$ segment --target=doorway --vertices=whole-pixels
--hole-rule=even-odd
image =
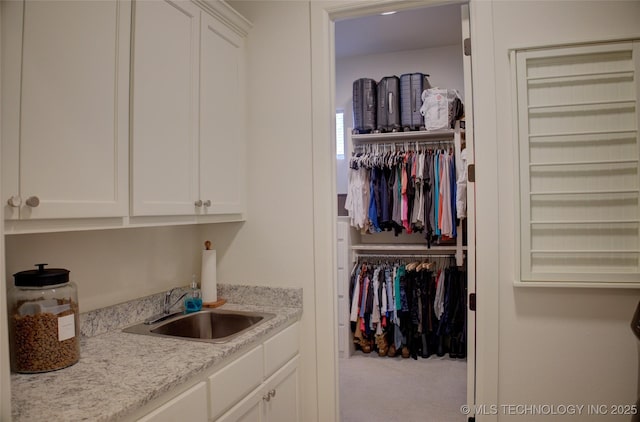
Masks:
[[[380,16],[381,11],[364,9],[347,13],[347,18],[335,18],[334,64],[335,111],[343,116],[344,152],[337,145],[335,158],[337,202],[336,219],[338,224],[337,247],[337,292],[338,377],[340,381],[340,414],[343,421],[372,420],[371,415],[381,416],[382,408],[376,409],[376,402],[384,405],[383,396],[376,400],[370,393],[367,407],[358,395],[355,386],[368,384],[367,380],[375,384],[376,379],[400,379],[393,389],[400,400],[404,398],[411,401],[411,394],[416,392],[433,397],[433,402],[423,401],[421,406],[412,405],[408,415],[396,414],[396,418],[410,420],[420,414],[427,418],[431,410],[434,420],[462,420],[464,416],[460,411],[461,405],[474,403],[475,368],[474,321],[469,321],[467,354],[464,359],[446,354],[414,359],[379,357],[374,353],[367,353],[352,341],[353,335],[349,322],[352,288],[347,275],[361,255],[355,245],[365,244],[363,248],[371,254],[377,244],[384,244],[379,254],[390,256],[416,254],[427,246],[421,234],[394,236],[390,233],[373,236],[375,240],[359,234],[357,230],[347,228],[350,219],[344,216],[344,198],[348,190],[347,181],[348,162],[355,145],[350,136],[353,125],[351,83],[360,76],[378,80],[385,76],[416,72],[428,73],[433,86],[455,89],[461,93],[465,107],[468,131],[467,138],[472,135],[470,72],[470,63],[462,58],[463,33],[461,29],[465,24],[468,37],[468,8],[460,4],[423,7],[400,11],[392,15]],[[473,260],[474,247],[465,247],[465,261],[460,266],[466,270]],[[468,274],[468,292],[475,292],[474,272]],[[429,28],[434,32],[413,34],[407,31],[422,24],[419,29]],[[471,219],[464,223],[465,232],[474,219],[471,211]],[[440,379],[439,389],[428,380]],[[434,391],[446,392],[441,399]],[[441,250],[437,254],[444,257],[448,252]],[[337,140],[340,136],[339,130],[334,132]]]

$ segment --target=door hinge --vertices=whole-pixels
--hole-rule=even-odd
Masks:
[[[469,293],[469,310],[474,311],[476,311],[476,295],[475,293],[471,293],[470,295]]]
[[[475,164],[469,164],[467,169],[468,173],[468,182],[475,182]]]
[[[463,47],[464,55],[467,56],[471,56],[471,43],[470,38],[465,38],[463,41]]]

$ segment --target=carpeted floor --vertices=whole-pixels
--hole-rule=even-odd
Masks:
[[[464,422],[468,418],[460,412],[460,406],[466,403],[467,361],[433,356],[427,359],[411,359],[379,357],[375,353],[367,354],[356,352],[350,359],[339,359],[340,400],[340,410],[341,422]]]

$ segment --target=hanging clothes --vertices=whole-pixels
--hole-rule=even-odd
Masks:
[[[399,150],[381,150],[354,153],[350,159],[347,196],[344,206],[350,218],[351,225],[365,234],[393,230],[393,234],[423,232],[428,246],[457,237],[457,226],[459,199],[464,194],[461,190],[457,174],[455,153],[452,148],[422,148],[416,143],[415,149]]]
[[[350,314],[356,347],[367,353],[376,350],[380,355],[393,356],[398,353],[404,357],[427,358],[434,354],[442,356],[448,353],[452,358],[464,358],[466,347],[466,273],[453,266],[442,265],[439,269],[425,262],[415,262],[408,264],[402,261],[377,263],[368,262],[365,258],[355,264],[352,273],[350,291]]]

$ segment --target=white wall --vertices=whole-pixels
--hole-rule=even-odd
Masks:
[[[316,353],[332,353],[332,348],[316,347],[315,334],[312,168],[311,137],[311,79],[309,6],[307,2],[238,1],[230,4],[254,24],[247,39],[248,53],[248,157],[248,220],[236,233],[231,225],[210,225],[203,230],[202,239],[209,238],[217,248],[226,249],[218,258],[218,279],[226,282],[303,288],[304,309],[302,318],[301,367],[302,421],[317,421],[316,380]]]
[[[436,87],[457,89],[464,99],[464,88],[462,54],[462,45],[450,45],[434,48],[415,50],[401,51],[390,53],[349,57],[336,60],[336,92],[335,97],[336,109],[344,109],[344,128],[353,128],[353,104],[352,94],[354,81],[360,78],[370,78],[378,81],[384,77],[418,72],[429,74],[429,80],[432,86]],[[346,151],[345,160],[337,160],[337,194],[347,193],[347,169],[350,151]],[[457,21],[454,25],[461,25]],[[345,143],[347,138],[345,133]]]
[[[65,268],[70,270],[70,279],[78,285],[78,296],[81,313],[163,291],[179,285],[188,285],[193,273],[200,274],[200,245],[199,226],[185,226],[106,230],[62,233],[6,235],[6,285],[12,285],[14,272],[32,269],[36,263],[48,263],[51,268]]]
[[[472,3],[473,7],[485,8],[493,20],[492,33],[475,41],[473,56],[475,77],[496,88],[490,91],[474,88],[477,178],[476,196],[479,209],[485,210],[478,213],[478,255],[490,253],[481,248],[496,248],[499,254],[495,259],[499,264],[498,285],[494,285],[493,272],[478,259],[478,294],[497,292],[499,305],[498,404],[634,404],[637,396],[638,356],[637,342],[628,325],[640,297],[639,290],[535,288],[514,287],[514,236],[517,199],[514,194],[513,144],[512,113],[509,58],[509,48],[626,37],[640,36],[640,2],[607,1],[567,2],[520,1],[516,2],[495,1],[490,4],[483,2]],[[590,417],[582,416],[562,417],[561,420],[619,421],[631,419],[612,415]],[[497,204],[487,204],[491,197],[483,198],[481,184],[498,187]],[[495,107],[495,121],[482,120],[486,115],[481,107]],[[492,23],[488,20],[474,22],[479,31],[488,31]],[[522,416],[500,415],[499,421],[523,420]],[[549,416],[526,416],[527,421],[550,420]],[[479,318],[484,309],[479,305]],[[492,231],[495,240],[488,239]]]

